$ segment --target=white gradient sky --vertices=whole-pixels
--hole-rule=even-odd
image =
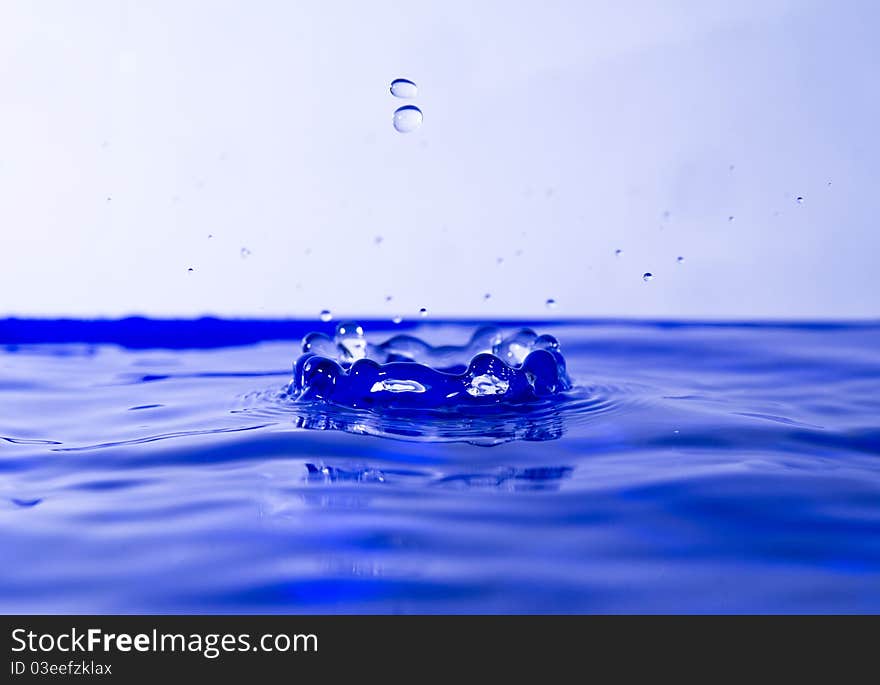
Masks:
[[[870,318],[880,317],[878,204],[880,99],[880,3],[791,0],[592,2],[392,2],[3,0],[0,17],[0,315],[314,316],[325,307],[340,315],[413,316],[422,305],[437,317]],[[425,124],[409,136],[394,133],[389,82],[399,76],[418,82]],[[554,312],[544,306],[550,296],[560,303]]]

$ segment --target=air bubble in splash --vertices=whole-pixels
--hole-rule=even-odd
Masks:
[[[422,111],[417,107],[413,105],[406,105],[397,109],[393,115],[393,125],[396,130],[401,133],[408,133],[414,131],[419,128],[422,123],[423,117]]]

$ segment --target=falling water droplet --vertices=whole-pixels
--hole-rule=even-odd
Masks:
[[[496,264],[500,265],[504,262],[504,258],[502,257],[497,257],[496,260]]]
[[[324,310],[321,311],[319,316],[321,321],[325,322],[329,322],[332,318],[332,314],[330,310]]]
[[[393,126],[398,132],[405,133],[411,132],[417,129],[422,124],[423,116],[422,111],[417,107],[413,105],[406,105],[397,109],[393,115]]]
[[[376,245],[380,245],[383,241],[384,240],[383,236],[377,236],[374,238],[374,242]]]
[[[391,84],[390,91],[395,97],[407,99],[415,98],[417,95],[417,86],[413,81],[406,79],[400,78],[394,80]]]
[[[428,313],[427,308],[423,307],[419,309],[419,313],[422,318],[423,318],[427,317]]]
[[[491,298],[491,293],[485,293],[483,297],[483,299],[487,301],[488,300]]]
[[[396,316],[392,318],[392,322],[395,324],[399,324],[403,321],[403,317],[399,315]]]
[[[796,198],[796,202],[799,204],[803,204],[804,200],[803,196],[797,196]]]
[[[653,280],[654,276],[651,272],[645,272],[642,277],[645,282]]]
[[[621,249],[616,249],[615,252],[615,256],[618,257],[619,257],[623,254],[623,250]]]
[[[246,258],[251,255],[251,251],[246,247],[242,247],[240,251],[240,254],[242,258]]]
[[[190,267],[188,268],[188,272],[194,272],[194,268]]]
[[[679,264],[684,262],[684,257],[682,256],[678,256],[676,259],[677,263],[679,263]]]
[[[393,298],[392,295],[386,295],[385,297],[385,301],[386,303],[391,302]]]
[[[552,298],[548,298],[545,303],[547,308],[550,309],[555,309],[557,305],[557,304],[556,300]]]

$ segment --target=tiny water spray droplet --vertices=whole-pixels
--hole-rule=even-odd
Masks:
[[[332,318],[332,314],[330,310],[321,310],[319,317],[322,322],[329,322]]]
[[[397,315],[392,318],[392,322],[395,324],[399,324],[403,321],[403,317],[401,315]]]
[[[399,98],[409,99],[417,97],[418,91],[417,86],[412,80],[401,78],[393,80],[390,87],[391,94]]]
[[[803,196],[798,196],[797,195],[796,200],[797,203],[802,205],[804,201],[804,200]]]
[[[422,318],[423,318],[427,317],[428,313],[427,308],[423,307],[419,309],[419,313]]]
[[[619,257],[623,254],[623,250],[621,249],[616,249],[615,252],[615,256],[618,257]]]
[[[405,133],[411,132],[419,128],[422,123],[423,117],[422,111],[417,107],[413,105],[406,105],[397,109],[393,115],[393,126],[398,132]]]
[[[684,257],[682,256],[678,256],[676,259],[677,263],[681,264],[682,263],[684,262]]]
[[[643,281],[647,282],[653,280],[654,276],[651,272],[645,272],[642,277]]]
[[[555,309],[557,305],[557,304],[556,300],[552,298],[548,298],[545,303],[546,307],[549,309]]]
[[[728,217],[728,221],[730,222],[734,221],[735,216],[731,215],[729,216]]]
[[[484,301],[489,301],[487,300],[491,299],[491,293],[485,293],[483,297]]]
[[[251,251],[246,247],[242,247],[240,251],[240,254],[242,258],[246,258],[251,255]]]

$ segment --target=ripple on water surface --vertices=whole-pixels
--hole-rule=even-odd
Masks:
[[[145,322],[125,323],[117,336],[109,323],[59,322],[47,333],[34,324],[3,322],[0,329],[0,557],[15,560],[0,567],[0,609],[6,611],[145,612],[840,611],[880,611],[880,326],[543,323],[533,332],[518,326],[490,329],[451,323],[394,324],[317,321],[317,336],[291,325]]]

